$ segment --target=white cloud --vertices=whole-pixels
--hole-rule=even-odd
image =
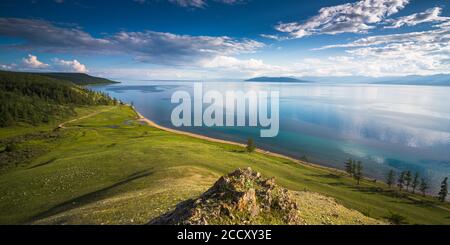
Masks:
[[[121,32],[110,38],[115,45],[120,50],[130,54],[134,54],[136,59],[142,62],[179,65],[182,64],[192,64],[201,59],[214,57],[218,55],[227,55],[247,53],[253,52],[260,48],[264,47],[264,44],[256,41],[247,39],[239,40],[224,36],[218,37],[202,36],[179,35],[167,33],[147,31],[145,32]]]
[[[56,58],[52,60],[54,62],[56,66],[60,67],[62,71],[68,72],[87,73],[88,71],[87,67],[86,66],[75,59],[76,60],[64,60]]]
[[[208,60],[203,60],[201,64],[203,68],[216,70],[214,71],[218,72],[219,71],[225,74],[233,74],[238,77],[255,76],[277,74],[281,72],[288,72],[290,71],[286,68],[279,66],[267,64],[261,59],[239,59],[234,57],[226,56],[217,56],[213,58]]]
[[[399,28],[406,25],[407,26],[414,26],[422,23],[433,22],[442,22],[450,20],[450,18],[448,17],[443,17],[439,15],[442,13],[442,9],[440,7],[436,7],[426,10],[425,12],[417,13],[407,16],[401,17],[395,20],[388,20],[387,22],[392,24],[389,26],[384,27],[387,28]]]
[[[58,26],[50,22],[41,20],[12,18],[0,18],[0,35],[8,37],[23,39],[25,41],[12,45],[1,45],[1,47],[29,50],[38,50],[42,52],[63,53],[85,53],[130,55],[139,61],[156,64],[175,65],[192,64],[203,58],[210,58],[219,55],[226,55],[246,53],[251,53],[265,46],[264,44],[250,39],[236,39],[225,36],[199,36],[183,35],[161,32],[150,31],[134,32],[120,32],[100,38],[94,37],[79,28],[74,27],[70,28]]]
[[[175,3],[179,5],[180,6],[185,7],[189,7],[202,8],[206,6],[206,2],[203,0],[169,0],[169,2]]]
[[[342,71],[358,75],[380,76],[391,75],[412,75],[414,74],[427,75],[450,72],[450,26],[448,21],[435,26],[435,28],[427,31],[415,32],[387,35],[370,36],[365,38],[358,39],[349,43],[325,46],[315,50],[335,48],[345,48],[346,56],[349,60],[340,60],[336,62],[332,60],[324,62],[320,69],[324,70],[328,69],[327,66],[338,71]],[[352,73],[349,68],[354,71]]]
[[[16,66],[15,64],[0,64],[0,70],[13,70]]]
[[[434,29],[427,31],[417,32],[413,32],[397,34],[385,35],[371,36],[364,38],[358,39],[352,42],[343,44],[329,45],[314,49],[315,50],[320,50],[334,48],[349,48],[364,47],[385,45],[393,43],[415,43],[420,44],[425,46],[432,44],[440,44],[444,46],[448,46],[449,44],[450,26],[441,25],[443,28]]]
[[[38,60],[37,56],[36,56],[29,54],[27,57],[22,59],[23,63],[27,68],[38,69],[48,68],[49,66],[49,65],[42,62]]]
[[[330,34],[332,35],[342,33],[365,33],[369,30],[374,28],[376,24],[382,22],[388,17],[396,13],[405,7],[409,2],[409,0],[364,0],[356,2],[338,5],[337,6],[325,7],[319,10],[319,14],[310,18],[303,23],[297,22],[285,23],[281,23],[276,26],[275,29],[281,32],[286,33],[292,38],[301,38],[306,36],[322,34]]]

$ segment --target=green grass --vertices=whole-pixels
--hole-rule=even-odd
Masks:
[[[60,122],[54,122],[48,124],[30,125],[22,123],[18,125],[10,127],[4,128],[0,128],[0,140],[3,139],[23,135],[31,133],[34,133],[42,131],[48,131],[52,130],[57,127]],[[75,111],[77,115],[73,116],[67,118],[66,121],[90,114],[100,110],[110,108],[110,106],[86,106],[84,107],[76,107]]]
[[[354,181],[340,171],[295,163],[291,161],[258,153],[244,153],[237,146],[215,143],[162,131],[130,120],[135,119],[135,114],[129,107],[121,106],[85,119],[68,124],[65,129],[61,130],[57,140],[38,139],[26,144],[44,144],[49,150],[27,162],[0,174],[0,224],[44,223],[63,224],[143,224],[172,208],[176,203],[199,194],[211,186],[218,177],[241,167],[250,167],[268,177],[275,176],[278,184],[295,191],[308,191],[317,192],[335,198],[340,204],[374,218],[383,220],[394,213],[405,217],[408,224],[450,224],[450,205],[438,203],[434,198],[408,194],[397,195],[395,191],[389,191],[384,184],[363,180],[361,186],[356,186]],[[18,136],[31,130],[1,129],[0,137]]]

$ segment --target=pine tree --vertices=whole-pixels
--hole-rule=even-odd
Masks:
[[[412,191],[414,194],[416,189],[419,185],[419,176],[418,172],[415,173],[411,186],[412,184]]]
[[[387,183],[389,187],[390,188],[391,188],[395,181],[395,174],[394,170],[391,169],[388,174],[387,179]]]
[[[411,172],[409,171],[408,170],[405,174],[404,181],[405,179],[406,190],[408,191],[409,189],[410,184],[411,186]]]
[[[438,194],[438,198],[441,202],[445,202],[448,192],[448,185],[447,180],[448,182],[448,177],[447,177],[442,181],[441,186],[441,188],[439,193]]]
[[[362,177],[362,162],[360,161],[358,161],[355,167],[354,172],[354,177],[357,182],[357,185],[361,184],[360,183],[360,181]]]
[[[352,175],[353,175],[353,165],[354,163],[352,159],[350,157],[345,163],[345,170],[347,174]]]
[[[421,178],[420,189],[420,190],[422,193],[424,197],[426,194],[427,188],[428,190],[428,185],[425,179],[423,178]]]
[[[251,153],[255,151],[256,147],[253,139],[251,138],[250,137],[247,141],[247,143],[246,148],[247,152]]]
[[[400,191],[403,189],[405,180],[405,172],[402,172],[399,177],[397,181],[397,185]]]

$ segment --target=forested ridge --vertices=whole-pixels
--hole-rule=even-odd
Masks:
[[[110,105],[117,104],[118,101],[109,97],[108,95],[90,90],[76,85],[69,81],[56,79],[43,75],[29,73],[11,72],[0,71],[0,127],[4,127],[11,126],[23,123],[27,124],[36,125],[42,123],[47,123],[75,114],[74,109],[77,106],[94,105]]]
[[[119,83],[108,79],[97,77],[91,76],[87,74],[81,73],[34,73],[34,74],[48,77],[56,79],[69,81],[75,84],[80,85],[89,85],[104,84],[108,84]]]

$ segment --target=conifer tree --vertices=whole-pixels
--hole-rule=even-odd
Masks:
[[[425,179],[423,178],[421,178],[420,188],[420,192],[421,191],[423,196],[427,195],[426,194],[427,188],[428,190],[428,185]]]
[[[413,179],[411,184],[412,188],[412,192],[415,193],[415,191],[419,185],[419,176],[418,172],[416,172]]]
[[[448,177],[444,178],[444,179],[441,184],[441,188],[439,193],[438,194],[438,198],[441,202],[445,202],[448,192],[448,185],[447,180],[448,182]]]
[[[405,180],[405,172],[402,172],[399,177],[397,181],[397,185],[400,191],[403,189]]]
[[[409,171],[408,170],[405,174],[404,178],[406,187],[407,192],[409,189],[410,184],[411,186],[411,172]]]
[[[353,161],[350,157],[345,163],[345,170],[347,174],[352,175],[353,175]]]
[[[395,174],[394,170],[391,169],[388,174],[387,177],[387,183],[389,187],[390,188],[391,188],[395,181]]]
[[[358,161],[355,167],[354,172],[354,177],[357,182],[357,185],[361,184],[360,183],[360,181],[363,175],[362,176],[362,171],[363,167],[362,166],[362,162],[360,161]]]

